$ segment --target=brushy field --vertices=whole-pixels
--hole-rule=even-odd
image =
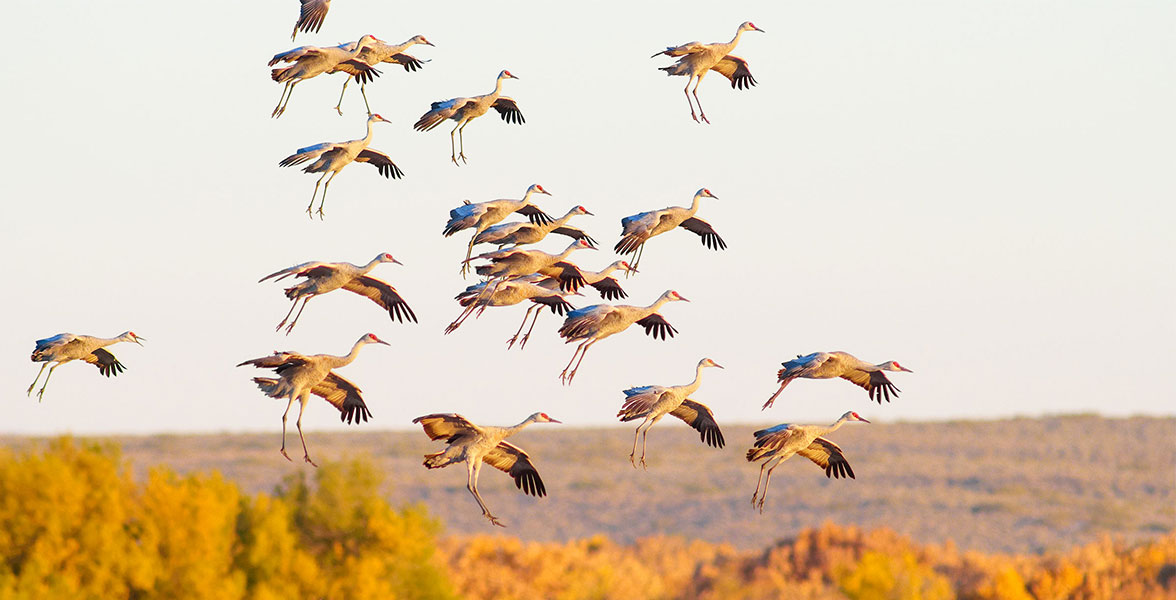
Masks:
[[[758,469],[742,459],[754,426],[725,426],[726,448],[718,451],[700,444],[696,433],[675,421],[660,422],[650,433],[648,473],[633,469],[628,462],[632,428],[532,428],[512,439],[533,457],[547,485],[549,496],[539,500],[521,495],[504,474],[484,468],[480,488],[488,504],[509,527],[504,530],[489,526],[466,489],[463,465],[430,472],[420,465],[421,455],[440,448],[418,431],[384,432],[359,428],[343,433],[306,432],[316,460],[367,459],[384,473],[384,494],[393,505],[421,502],[444,523],[446,535],[480,534],[516,537],[525,541],[564,541],[602,535],[623,544],[650,536],[671,535],[755,550],[829,521],[869,529],[885,527],[922,543],[954,542],[959,548],[985,552],[1026,553],[1060,552],[1107,536],[1128,544],[1154,538],[1176,528],[1176,418],[1113,418],[1080,415],[980,422],[906,423],[845,426],[832,437],[847,453],[858,479],[830,480],[808,460],[796,457],[777,469],[763,516],[749,505]],[[308,464],[288,462],[278,454],[279,432],[253,434],[113,437],[139,480],[155,465],[165,465],[179,473],[219,472],[247,493],[272,492],[287,474],[312,469]],[[40,438],[4,437],[0,444],[18,450],[46,443]]]

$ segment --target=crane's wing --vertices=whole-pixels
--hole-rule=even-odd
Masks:
[[[83,357],[84,361],[97,366],[101,374],[108,377],[115,376],[124,371],[125,367],[108,351],[102,348],[95,350],[91,353]]]
[[[62,333],[51,337],[35,341],[35,348],[33,353],[34,361],[37,354],[56,347],[62,346],[76,339],[76,335],[68,333]]]
[[[655,313],[636,322],[643,327],[644,327],[646,334],[650,335],[656,339],[666,339],[666,337],[673,337],[678,331],[664,319],[661,315]]]
[[[846,477],[856,479],[852,469],[840,448],[834,443],[822,437],[818,437],[807,447],[798,451],[799,455],[808,458],[825,470],[827,477],[835,478]]]
[[[517,210],[514,212],[527,216],[530,222],[537,225],[545,225],[553,223],[554,219],[549,215],[534,205],[527,204]]]
[[[515,101],[511,98],[503,96],[496,99],[491,106],[499,113],[502,119],[508,123],[517,124],[524,124],[525,120]]]
[[[883,371],[867,372],[859,369],[855,369],[841,376],[841,377],[861,387],[867,391],[870,399],[876,401],[881,404],[884,398],[889,403],[892,395],[897,398],[900,391],[888,378]]]
[[[726,249],[726,245],[724,241],[707,222],[691,217],[678,225],[700,236],[703,244],[708,248],[713,250]]]
[[[343,72],[353,76],[356,82],[363,84],[373,81],[375,77],[380,76],[381,72],[362,60],[354,58],[339,63],[331,69],[330,73]]]
[[[559,336],[566,338],[566,343],[591,335],[594,325],[606,322],[609,316],[615,314],[611,305],[599,304],[577,309],[570,312],[558,331]]]
[[[503,440],[483,457],[484,462],[510,475],[515,481],[516,486],[526,494],[538,497],[542,497],[546,495],[545,487],[535,467],[530,461],[530,457],[521,449]]]
[[[725,441],[710,409],[706,406],[686,398],[680,406],[669,413],[682,420],[700,433],[700,439],[712,447],[721,448],[725,446]]]
[[[305,357],[297,353],[289,352],[276,352],[271,355],[245,361],[236,365],[237,367],[249,365],[264,369],[275,369],[279,373],[290,368],[303,365],[307,362]]]
[[[546,268],[540,270],[541,274],[554,278],[559,282],[560,289],[567,292],[575,292],[581,287],[586,284],[586,280],[578,267],[570,262],[560,261]]]
[[[401,53],[396,53],[387,58],[385,58],[383,62],[402,65],[406,71],[415,71],[423,67],[425,62],[430,62],[428,61],[423,61],[407,54]]]
[[[603,299],[613,301],[625,298],[628,296],[615,278],[610,277],[606,277],[590,285],[597,290]]]
[[[693,41],[682,45],[671,47],[667,47],[666,49],[651,56],[651,58],[661,55],[665,55],[673,57],[681,56],[706,49],[706,45],[697,41]]]
[[[634,420],[646,417],[668,390],[662,386],[643,386],[623,390],[626,398],[616,416],[623,422]]]
[[[416,316],[394,287],[387,283],[369,276],[361,276],[350,281],[342,288],[366,297],[373,301],[389,312],[391,318],[403,323],[406,319],[417,323]]]
[[[562,226],[551,231],[554,233],[570,237],[578,240],[582,239],[589,243],[593,248],[597,247],[597,241],[591,237],[582,230],[573,227]]]
[[[340,411],[340,420],[349,424],[369,421],[371,414],[360,394],[360,390],[355,384],[333,372],[312,388],[311,393],[322,398],[335,407]]]
[[[732,88],[739,89],[746,89],[756,85],[756,81],[750,72],[747,61],[734,55],[727,55],[710,69],[721,74],[730,80]]]
[[[331,0],[301,0],[300,16],[294,27],[294,31],[292,34],[292,41],[298,32],[301,31],[305,33],[318,32],[321,27],[329,8]]]
[[[436,127],[446,120],[454,117],[457,113],[469,100],[468,98],[454,98],[448,100],[433,102],[430,109],[414,124],[414,129],[420,131],[427,131]]]
[[[746,460],[750,462],[775,455],[780,449],[786,447],[792,440],[803,433],[791,424],[785,423],[754,432],[755,441],[752,448],[746,452]]]
[[[461,415],[454,413],[435,413],[414,418],[412,422],[421,424],[426,434],[433,440],[444,439],[448,442],[453,442],[456,438],[466,435],[473,435],[478,433],[480,429]]]
[[[552,295],[550,296],[539,296],[531,298],[532,302],[549,307],[553,313],[563,316],[575,308],[559,295]]]
[[[279,281],[292,275],[298,275],[306,271],[325,265],[330,264],[317,261],[313,261],[304,263],[283,269],[270,274],[258,280],[259,284],[269,279],[276,277],[275,281]]]
[[[659,211],[650,211],[623,218],[621,222],[623,230],[621,239],[614,247],[614,251],[621,254],[628,254],[633,253],[652,236],[651,233],[659,221]]]
[[[338,147],[338,144],[333,142],[322,143],[298,149],[295,153],[283,159],[279,162],[279,166],[286,167],[297,165],[319,158],[321,155]]]
[[[276,54],[266,65],[273,66],[281,62],[294,62],[306,56],[314,54],[318,52],[319,48],[311,45],[306,45]]]
[[[381,175],[395,179],[401,178],[405,175],[400,168],[385,154],[371,148],[367,148],[360,152],[356,158],[356,161],[369,163],[376,167]]]

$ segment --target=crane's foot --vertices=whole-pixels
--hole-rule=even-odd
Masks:
[[[313,211],[312,206],[309,206],[306,210],[308,217],[309,218],[313,220]]]
[[[38,402],[41,402],[43,398],[43,394],[46,388],[42,387],[38,392],[37,394]]]
[[[500,527],[507,527],[501,522],[493,515],[487,511],[482,514],[494,525]]]
[[[559,376],[559,377],[561,381],[564,385],[567,385],[569,381],[567,378],[567,369],[563,370]]]
[[[644,471],[648,471],[647,464],[644,456],[642,456],[639,461],[639,463]]]
[[[325,213],[324,213],[322,205],[321,204],[317,211],[318,216],[319,214],[320,221],[323,220],[324,216]]]
[[[710,124],[710,122],[705,115],[705,113],[701,113],[701,120],[706,123],[709,124]]]
[[[774,397],[770,399],[762,406],[761,410],[765,410],[773,406],[774,401]]]
[[[751,505],[754,509],[755,508],[758,494],[758,490],[755,494],[754,492],[753,495],[751,499]]]
[[[35,381],[34,384],[29,387],[27,391],[27,396],[30,397],[32,392],[35,387]]]
[[[304,456],[305,463],[306,462],[317,468],[319,466],[308,456],[310,455],[306,454]]]
[[[517,338],[517,335],[508,339],[507,344],[507,348],[508,350],[512,348]]]
[[[457,329],[461,325],[455,321],[449,324],[445,329],[444,333],[447,334],[451,333]]]
[[[691,117],[697,122],[699,122],[699,120],[696,114],[692,111]]]
[[[764,503],[764,499],[762,496],[757,503],[759,513],[761,514],[763,513]]]
[[[635,461],[635,453],[631,453],[629,456],[630,462],[634,469],[636,469],[637,465]]]
[[[284,448],[284,446],[280,451],[280,452],[287,460],[292,462],[292,460],[286,452]]]
[[[292,323],[287,327],[286,328],[286,335],[289,335],[292,331],[293,327],[296,324]]]
[[[521,341],[520,346],[520,350],[524,349],[527,342],[530,334],[529,333],[524,335]]]
[[[457,158],[455,155],[451,155],[451,161],[457,166],[461,166],[459,162],[458,164]]]
[[[338,106],[334,107],[337,112],[339,116],[342,116],[343,114],[341,110],[341,105],[336,105]]]
[[[465,156],[463,150],[461,153],[460,151],[458,157],[461,158],[463,164],[467,164],[467,160]]]

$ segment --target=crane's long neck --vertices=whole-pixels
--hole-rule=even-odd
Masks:
[[[366,127],[366,134],[362,141],[364,147],[366,148],[370,143],[373,137],[373,126],[376,120],[372,119],[368,119]]]
[[[692,216],[697,212],[700,207],[700,199],[703,197],[701,192],[694,194],[692,202],[688,210],[689,214]]]
[[[532,415],[518,424],[510,427],[503,428],[503,433],[502,440],[517,433],[532,423],[536,422],[536,416]]]
[[[845,424],[849,419],[848,415],[844,415],[829,427],[822,430],[818,435],[821,436],[826,435],[835,431]]]
[[[357,341],[350,352],[346,356],[335,357],[330,361],[332,369],[348,365],[357,358],[360,348],[368,343],[366,340],[362,339]]]
[[[361,267],[357,267],[358,275],[364,275],[371,271],[378,265],[381,263],[381,257],[376,257]]]
[[[501,94],[504,78],[500,76],[496,81],[495,90],[489,94],[488,93],[488,97],[496,98]]]
[[[660,308],[662,306],[669,301],[669,297],[667,295],[663,295],[656,301],[641,311],[645,314],[642,318],[643,318],[657,312]]]
[[[566,224],[575,214],[575,209],[571,209],[563,216],[553,221],[549,225],[544,226],[548,231],[552,231]]]
[[[731,42],[723,45],[726,51],[725,54],[733,50],[737,45],[743,32],[746,30],[740,27],[737,31]]]
[[[112,338],[93,338],[95,342],[95,349],[101,348],[115,344],[124,341],[121,336],[117,336]]]
[[[689,384],[683,387],[684,394],[683,397],[689,396],[699,388],[701,384],[701,374],[704,368],[703,363],[700,362],[696,369],[696,374],[694,380]]]

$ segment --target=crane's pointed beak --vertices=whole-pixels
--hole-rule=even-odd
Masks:
[[[398,260],[394,259],[393,258],[391,262],[398,265],[404,266],[405,265]]]
[[[714,363],[712,360],[712,366],[723,369],[725,369],[726,368],[717,363]]]
[[[870,421],[866,419],[859,416],[858,419],[860,422],[869,423],[870,423]]]
[[[553,418],[548,417],[548,422],[553,423],[558,423],[562,424],[562,421],[557,420]]]
[[[761,32],[766,32],[766,31],[758,27],[755,27],[755,30]]]
[[[378,339],[377,338],[376,343],[390,346],[390,344],[384,340]]]
[[[140,336],[135,335],[137,336],[134,336],[133,341],[137,344],[141,346],[143,346],[142,341],[146,340]]]
[[[904,367],[899,366],[902,371],[907,372],[913,373],[914,371]]]

